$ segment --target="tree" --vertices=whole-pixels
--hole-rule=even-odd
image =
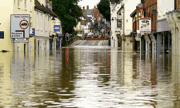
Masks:
[[[97,4],[98,9],[102,15],[106,18],[107,21],[110,21],[110,5],[109,0],[101,0],[98,4],[98,6]]]
[[[76,31],[75,33],[74,28],[80,20],[80,17],[83,15],[82,12],[81,8],[78,5],[79,0],[52,0],[53,10],[60,19],[62,23],[63,27],[64,34],[65,33],[76,34]]]

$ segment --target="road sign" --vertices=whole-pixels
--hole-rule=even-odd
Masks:
[[[54,25],[54,32],[60,32],[60,25]]]
[[[28,14],[11,14],[11,26],[10,24],[11,28],[11,37],[12,39],[15,38],[17,39],[24,38],[22,39],[29,38],[30,30],[30,15]]]
[[[70,33],[66,33],[65,36],[65,40],[68,41],[69,41],[69,37],[70,39],[69,34]]]

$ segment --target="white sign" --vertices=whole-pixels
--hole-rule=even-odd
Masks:
[[[11,38],[17,38],[15,39],[20,38],[29,38],[30,30],[30,15],[28,14],[12,14],[11,17],[11,26],[10,24],[11,28]]]
[[[28,39],[23,38],[25,39],[22,38],[19,38],[17,39],[12,39],[12,42],[19,43],[23,43],[28,42]]]
[[[139,27],[140,33],[150,33],[151,31],[151,18],[140,18]]]

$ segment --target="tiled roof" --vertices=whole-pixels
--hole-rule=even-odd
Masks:
[[[129,15],[132,17],[136,14],[136,9]]]
[[[41,5],[38,0],[35,0],[35,9],[37,9],[44,12],[45,13],[52,15],[52,16],[57,17],[57,15],[51,10],[46,6],[45,8],[44,5]]]
[[[94,12],[91,10],[84,10],[84,12],[86,15],[90,15],[94,16]]]

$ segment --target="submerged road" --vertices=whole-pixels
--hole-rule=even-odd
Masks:
[[[19,108],[17,107],[26,108],[178,108],[180,105],[179,99],[180,95],[179,85],[180,87],[179,72],[179,68],[172,70],[172,66],[179,65],[175,63],[171,65],[171,55],[166,54],[157,59],[154,53],[142,53],[124,52],[120,50],[108,47],[104,47],[104,44],[101,44],[102,41],[88,41],[84,40],[75,47],[63,48],[57,51],[40,50],[35,52],[31,51],[28,56],[22,52],[18,52],[13,56],[12,52],[4,53],[0,53],[0,107],[5,108]],[[100,46],[98,47],[92,47],[94,46]]]

